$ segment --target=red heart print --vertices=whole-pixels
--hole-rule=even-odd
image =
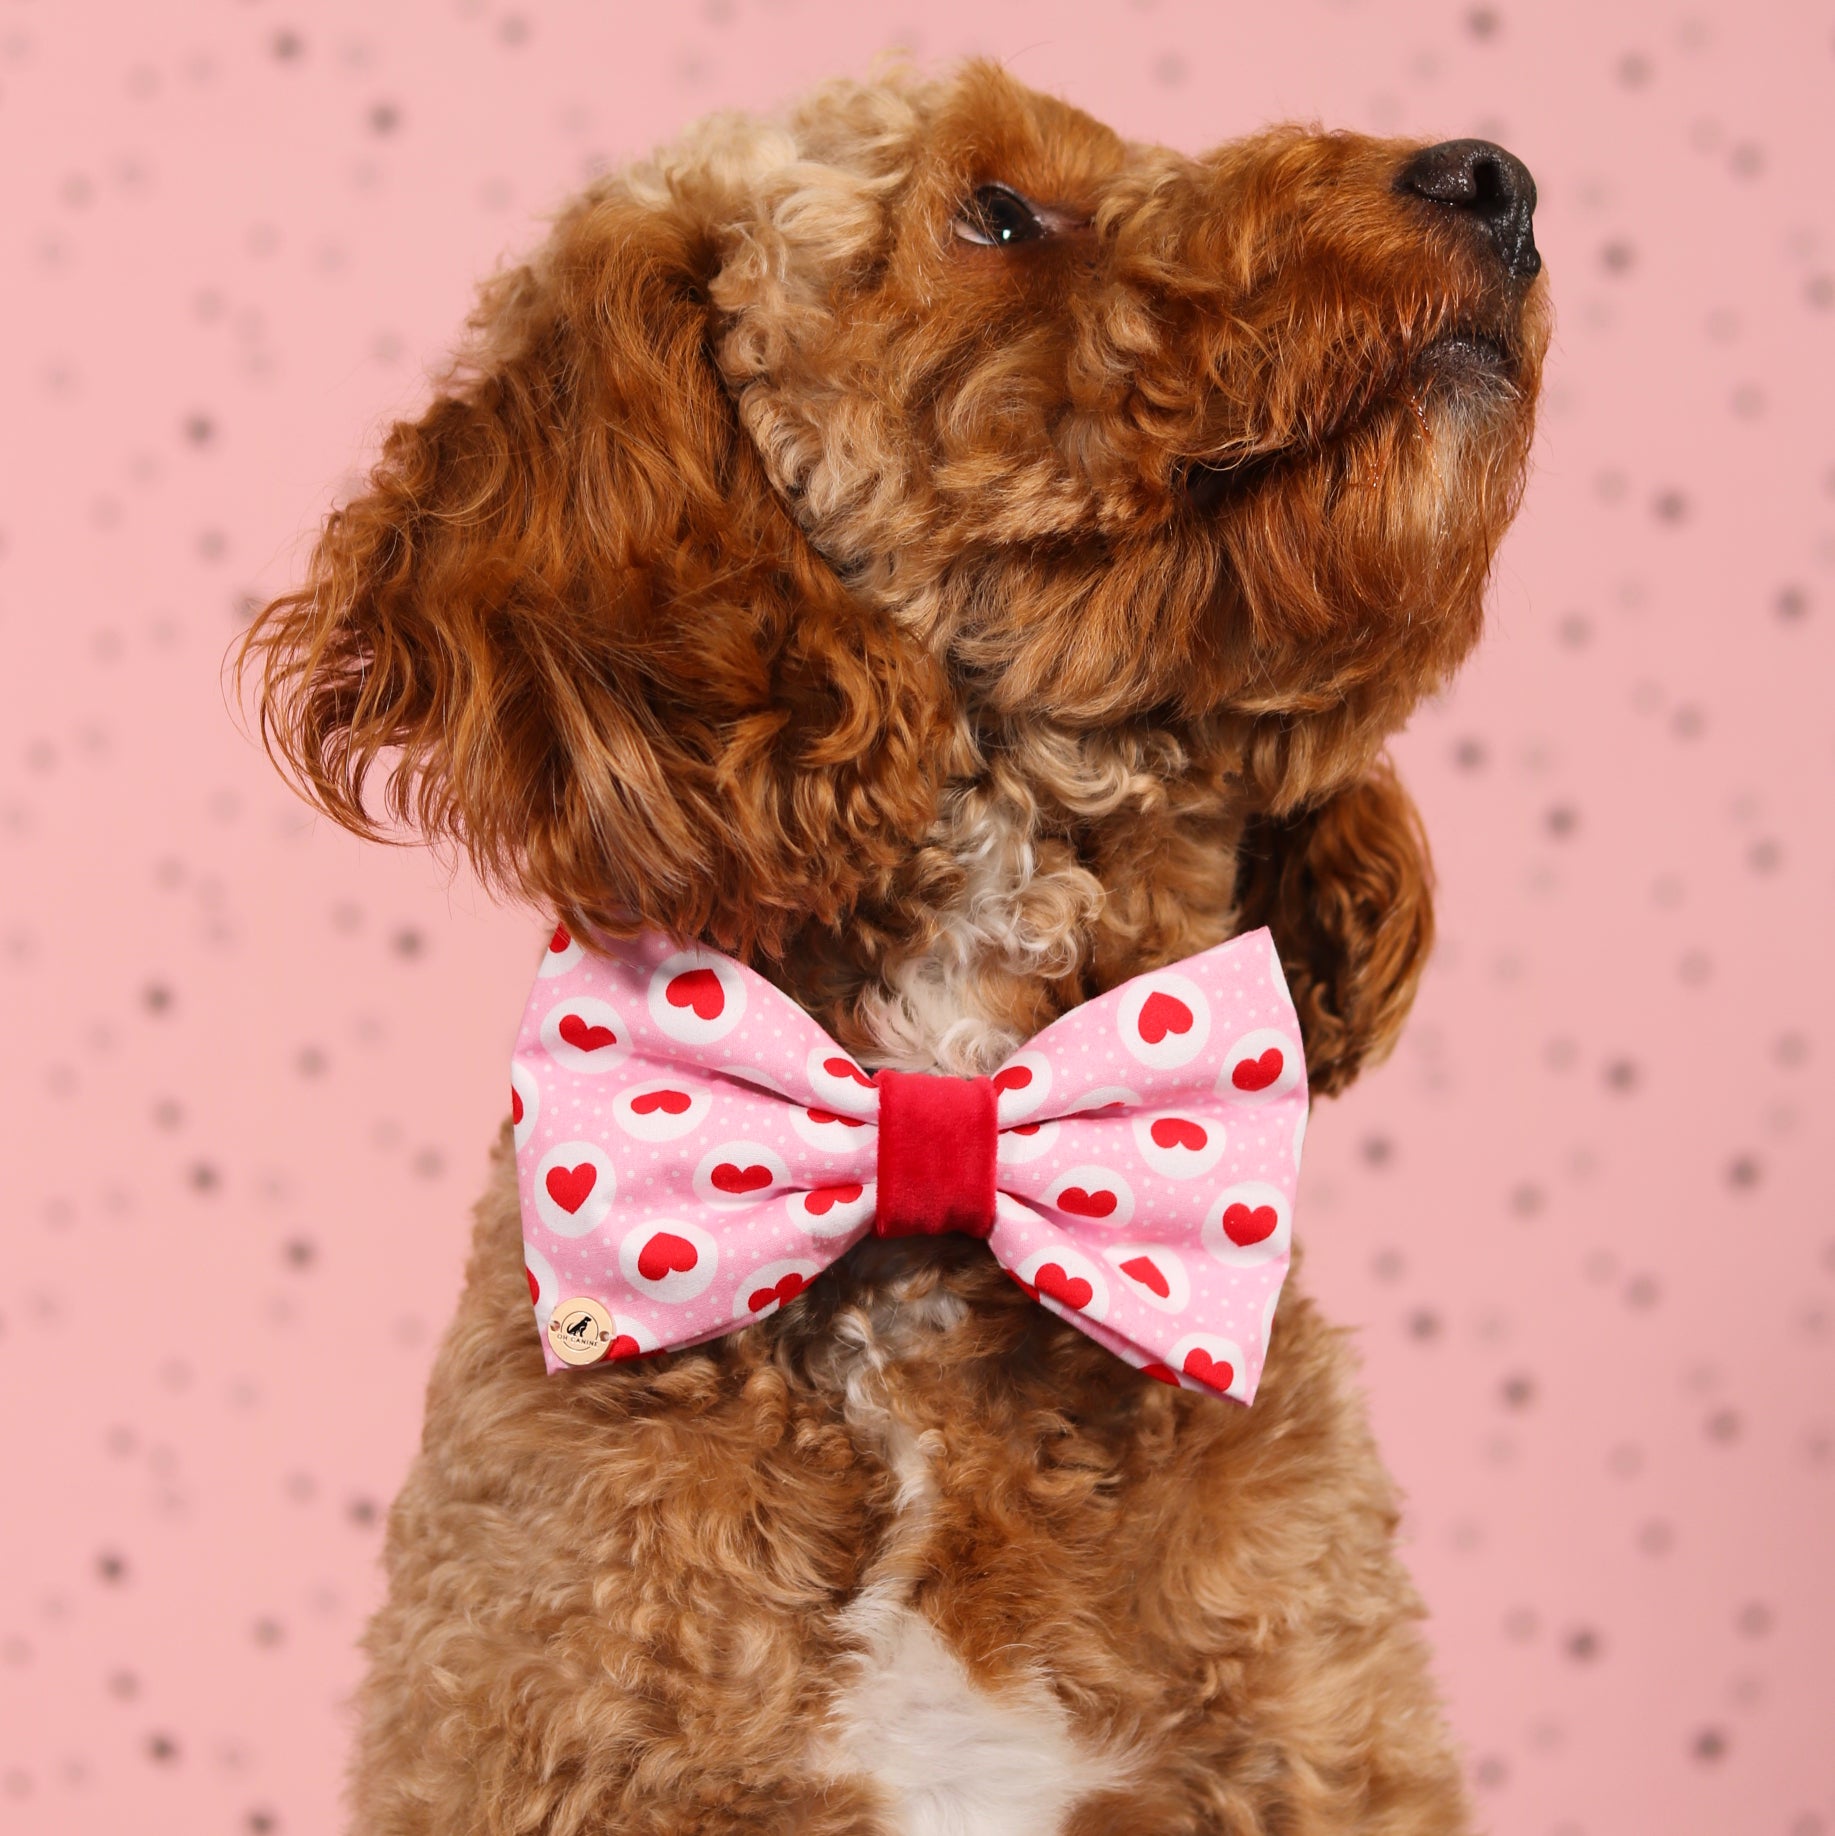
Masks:
[[[692,1106],[689,1094],[671,1089],[644,1093],[632,1098],[631,1109],[635,1115],[648,1115],[660,1111],[673,1116],[680,1116]]]
[[[631,1358],[640,1355],[641,1348],[636,1340],[628,1334],[620,1334],[613,1339],[605,1355],[605,1361],[615,1361]]]
[[[548,949],[553,953],[562,953],[570,947],[572,942],[571,935],[563,924],[557,924],[549,942]]]
[[[704,966],[675,975],[666,986],[666,998],[672,1007],[689,1008],[704,1022],[717,1018],[724,1010],[726,997],[718,977],[714,971]]]
[[[646,1242],[637,1260],[638,1271],[646,1280],[660,1281],[673,1272],[685,1272],[694,1268],[698,1261],[698,1252],[691,1242],[671,1232],[658,1232]]]
[[[1009,1066],[995,1075],[993,1081],[997,1096],[1008,1091],[1026,1089],[1033,1083],[1033,1073],[1031,1069],[1023,1065]]]
[[[1156,990],[1149,995],[1141,1010],[1137,1024],[1140,1035],[1150,1046],[1160,1044],[1169,1033],[1186,1034],[1193,1024],[1193,1013],[1184,1002],[1161,990]]]
[[[600,1025],[591,1025],[578,1015],[569,1013],[562,1018],[558,1027],[559,1036],[564,1042],[583,1052],[592,1052],[617,1043],[616,1035],[611,1028]]]
[[[1143,1374],[1172,1387],[1179,1387],[1177,1374],[1168,1366],[1162,1362],[1154,1361],[1140,1367]]]
[[[1231,1080],[1234,1087],[1248,1093],[1258,1092],[1269,1087],[1279,1079],[1284,1068],[1284,1055],[1278,1047],[1269,1047],[1256,1058],[1244,1058],[1232,1068]]]
[[[525,1265],[525,1275],[529,1286],[531,1303],[533,1304],[539,1302],[539,1285],[534,1271]]]
[[[1085,1278],[1068,1276],[1061,1266],[1053,1262],[1047,1262],[1036,1273],[1034,1284],[1037,1294],[1048,1296],[1072,1310],[1080,1310],[1088,1305],[1093,1296],[1093,1287]]]
[[[1277,1227],[1279,1217],[1274,1207],[1265,1205],[1252,1208],[1240,1202],[1227,1206],[1222,1218],[1223,1228],[1230,1241],[1240,1247],[1250,1247],[1267,1239]]]
[[[826,1215],[836,1204],[851,1204],[861,1197],[864,1187],[857,1181],[837,1186],[815,1189],[806,1193],[803,1201],[807,1211],[818,1216]]]
[[[1169,1299],[1170,1287],[1164,1273],[1149,1256],[1139,1256],[1119,1265],[1123,1272],[1162,1299]]]
[[[555,1203],[571,1215],[577,1213],[597,1185],[597,1169],[592,1163],[582,1163],[572,1168],[557,1167],[549,1169],[545,1180],[546,1190]]]
[[[874,1086],[875,1079],[845,1058],[831,1057],[823,1061],[823,1070],[833,1077],[847,1079],[869,1088]]]
[[[511,1092],[511,1118],[514,1125],[520,1125],[524,1115],[524,1106],[519,1092],[512,1085]]]
[[[1106,1189],[1089,1192],[1080,1187],[1073,1186],[1065,1189],[1058,1197],[1057,1204],[1061,1210],[1076,1215],[1094,1218],[1106,1218],[1115,1212],[1118,1203],[1117,1194]]]
[[[1184,1373],[1219,1391],[1227,1391],[1236,1376],[1233,1367],[1227,1360],[1213,1358],[1201,1348],[1194,1348],[1187,1353],[1182,1366]]]
[[[767,1167],[755,1163],[742,1168],[729,1163],[722,1163],[714,1168],[709,1180],[719,1191],[736,1195],[760,1190],[773,1184],[773,1175]]]
[[[1005,1132],[1015,1135],[1025,1137],[1034,1136],[1041,1132],[1043,1125],[1039,1123],[1016,1124]]]
[[[1207,1132],[1199,1125],[1185,1118],[1164,1117],[1154,1120],[1150,1130],[1151,1138],[1157,1146],[1167,1149],[1178,1147],[1194,1151],[1202,1151],[1208,1140]]]
[[[802,1275],[792,1272],[781,1277],[774,1286],[761,1288],[752,1292],[748,1298],[748,1309],[756,1313],[774,1302],[787,1303],[802,1291],[808,1283]]]
[[[820,1124],[838,1124],[849,1129],[857,1129],[865,1125],[861,1119],[843,1116],[824,1109],[812,1107],[805,1111],[811,1121]]]

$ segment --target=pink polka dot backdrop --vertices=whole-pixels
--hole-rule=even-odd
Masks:
[[[219,668],[253,601],[291,581],[316,517],[453,338],[473,285],[579,181],[720,106],[764,106],[901,44],[928,63],[984,50],[1131,133],[1194,149],[1276,118],[1505,142],[1534,168],[1559,323],[1534,482],[1498,566],[1488,640],[1452,695],[1423,711],[1396,747],[1439,857],[1443,940],[1397,1058],[1315,1116],[1294,1218],[1306,1284],[1356,1332],[1448,1698],[1487,1827],[1499,1836],[1825,1836],[1834,1829],[1835,1235],[1829,1153],[1835,517],[1835,231],[1829,199],[1835,10],[1813,4],[1010,3],[705,0],[695,4],[169,0],[158,5],[0,5],[0,229],[6,251],[0,464],[0,954],[6,1255],[0,1269],[0,1820],[9,1831],[314,1832],[334,1828],[361,1624],[379,1597],[381,1517],[412,1452],[432,1345],[451,1309],[520,1013],[548,929],[417,853],[362,845],[303,813],[234,719]]]

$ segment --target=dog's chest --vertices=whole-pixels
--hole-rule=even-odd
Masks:
[[[979,1687],[945,1639],[912,1601],[911,1577],[933,1568],[934,1552],[926,1550],[940,1498],[927,1435],[913,1434],[886,1399],[897,1390],[897,1366],[934,1353],[934,1340],[961,1308],[954,1295],[934,1293],[912,1304],[865,1308],[852,1324],[860,1339],[859,1358],[845,1366],[847,1415],[856,1440],[873,1446],[897,1480],[896,1505],[862,1587],[840,1614],[840,1631],[849,1654],[836,1677],[831,1709],[810,1755],[820,1774],[869,1778],[885,1802],[886,1827],[900,1836],[1056,1836],[1071,1808],[1090,1791],[1119,1782],[1128,1770],[1080,1744],[1041,1664],[1022,1670],[995,1690]]]
[[[886,1378],[902,1363],[935,1357],[935,1340],[962,1306],[947,1292],[909,1293],[894,1279],[881,1289],[885,1302],[852,1313],[831,1366],[854,1437],[883,1458],[899,1480],[897,1508],[866,1585],[842,1614],[851,1653],[813,1757],[822,1772],[870,1777],[887,1803],[888,1825],[902,1836],[1054,1836],[1077,1801],[1124,1770],[1082,1749],[1044,1675],[1033,1674],[991,1693],[975,1684],[957,1655],[909,1599],[908,1575],[931,1523],[936,1483],[922,1438],[900,1420]],[[902,963],[882,995],[864,1005],[876,1040],[864,1059],[909,1070],[970,1074],[990,1071],[1021,1042],[982,995],[1002,978],[1064,971],[1073,965],[1100,892],[1085,873],[1043,871],[1027,826],[1010,811],[984,810],[948,838],[965,871],[961,897],[929,950]]]
[[[849,1609],[850,1628],[863,1640],[859,1665],[840,1697],[826,1742],[826,1767],[871,1778],[886,1798],[889,1824],[903,1836],[1055,1836],[1074,1803],[1102,1782],[1105,1769],[1074,1742],[1063,1709],[1040,1681],[994,1696],[977,1688],[928,1621],[889,1591],[870,1590]]]

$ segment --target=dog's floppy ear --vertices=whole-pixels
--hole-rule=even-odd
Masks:
[[[488,282],[471,321],[472,339],[425,414],[392,430],[363,495],[329,516],[303,586],[268,605],[247,637],[237,668],[259,667],[265,742],[312,800],[352,830],[381,835],[364,802],[365,778],[387,752],[386,815],[463,846],[485,878],[593,931],[661,930],[767,954],[800,919],[834,923],[902,857],[931,817],[943,700],[934,664],[890,626],[865,614],[807,544],[772,489],[712,365],[706,286],[717,262],[712,233],[683,207],[652,202],[609,180],[571,207],[535,259]]]
[[[1270,927],[1290,983],[1304,1038],[1310,1087],[1315,1094],[1332,1094],[1346,1087],[1364,1064],[1379,1061],[1391,1048],[1408,1013],[1433,939],[1432,870],[1419,815],[1385,759],[1364,776],[1307,810],[1252,822],[1241,846],[1238,886],[1241,928]]]

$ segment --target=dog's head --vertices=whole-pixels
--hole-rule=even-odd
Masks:
[[[1419,146],[1283,128],[1196,158],[1129,142],[981,64],[948,81],[830,88],[780,124],[716,119],[664,158],[596,184],[564,213],[542,251],[485,287],[469,347],[422,418],[394,428],[365,494],[329,519],[304,587],[271,605],[253,631],[270,740],[316,800],[366,833],[363,780],[390,751],[388,812],[463,843],[483,871],[591,930],[663,929],[769,957],[799,931],[920,904],[939,875],[939,815],[964,783],[1017,777],[1042,828],[1125,811],[1115,782],[1178,776],[1227,851],[1257,817],[1273,837],[1348,796],[1384,834],[1339,836],[1347,874],[1409,826],[1406,805],[1367,796],[1380,743],[1471,646],[1490,560],[1521,488],[1546,325],[1527,171],[1487,142]],[[1276,859],[1263,903],[1278,917],[1287,873]],[[1288,901],[1329,905],[1337,890],[1308,881]]]

